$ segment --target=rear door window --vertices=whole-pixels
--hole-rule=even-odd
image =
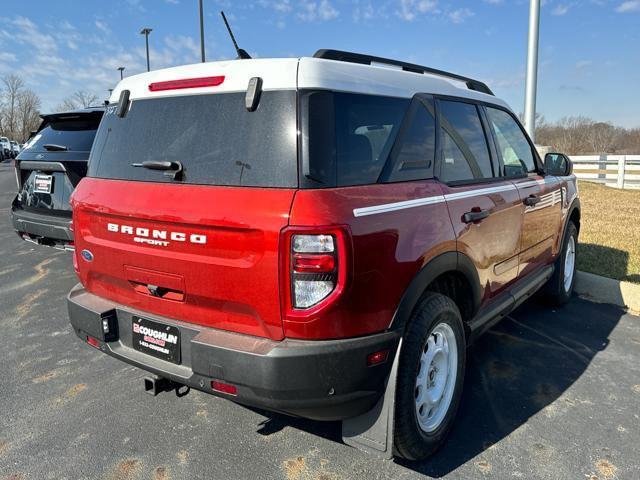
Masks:
[[[497,145],[504,164],[505,175],[509,177],[527,175],[527,173],[536,171],[536,167],[532,148],[521,128],[510,114],[503,110],[490,107],[486,107],[487,116],[490,124],[494,131]]]
[[[325,187],[375,184],[378,180],[395,140],[409,103],[408,99],[360,94],[320,91],[303,93],[301,104],[303,139],[302,145],[303,169],[303,186]]]
[[[264,91],[256,110],[250,112],[245,108],[245,92],[170,97],[133,100],[125,117],[121,118],[115,114],[115,108],[108,109],[97,135],[94,149],[89,160],[89,176],[103,178],[155,182],[167,182],[227,186],[296,187],[298,179],[296,136],[296,91]],[[135,166],[146,161],[180,162],[184,170],[183,180],[174,180],[161,171]]]
[[[440,117],[440,136],[442,156],[439,177],[441,181],[448,183],[488,179],[493,177],[493,169],[485,132],[476,105],[457,101],[442,101],[438,102]]]

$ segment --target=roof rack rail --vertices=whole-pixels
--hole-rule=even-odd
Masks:
[[[314,54],[314,58],[318,58],[369,65],[376,63],[390,65],[400,67],[405,71],[422,74],[426,73],[464,82],[468,89],[491,95],[495,95],[485,83],[453,73],[448,72],[428,67],[392,59],[344,51],[329,49],[320,49]]]

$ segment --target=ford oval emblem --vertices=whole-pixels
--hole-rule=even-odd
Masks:
[[[84,249],[86,250],[82,250],[81,254],[84,260],[89,262],[93,261],[94,257],[92,253],[88,250]]]

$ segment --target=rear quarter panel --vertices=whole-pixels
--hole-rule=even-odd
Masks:
[[[352,275],[342,296],[331,308],[303,321],[284,320],[285,337],[330,338],[349,337],[379,332],[388,328],[401,297],[410,282],[421,268],[437,255],[456,249],[455,237],[445,202],[361,216],[354,216],[354,209],[443,195],[441,187],[433,181],[426,181],[349,187],[317,190],[301,190],[296,193],[290,218],[290,226],[324,226],[340,224],[348,226],[352,235]]]

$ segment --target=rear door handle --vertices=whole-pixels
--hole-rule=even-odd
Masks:
[[[490,210],[483,210],[479,209],[477,210],[473,210],[465,213],[462,218],[465,223],[473,223],[478,222],[486,218],[490,215]]]
[[[527,197],[523,200],[523,203],[527,206],[534,206],[538,203],[540,202],[540,197],[532,194]]]

